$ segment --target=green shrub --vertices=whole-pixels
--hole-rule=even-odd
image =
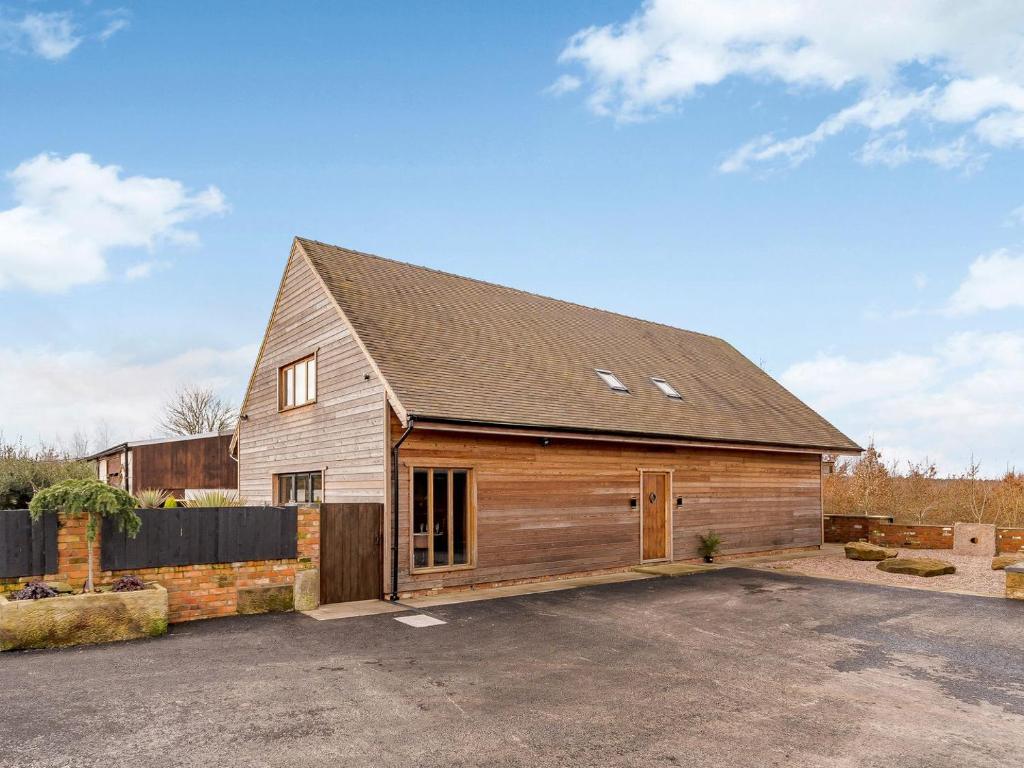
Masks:
[[[168,496],[163,505],[164,508],[176,508],[178,505],[176,498],[172,495],[168,495]]]
[[[95,477],[95,469],[91,463],[75,459],[51,447],[44,447],[33,451],[22,443],[8,443],[0,439],[0,509],[26,509],[35,492],[66,479],[86,479]]]

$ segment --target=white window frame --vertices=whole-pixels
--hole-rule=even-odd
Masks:
[[[674,399],[683,400],[682,396],[668,381],[661,377],[651,377],[652,383],[664,394],[668,397]]]
[[[596,373],[600,378],[612,391],[626,393],[630,392],[629,388],[622,382],[617,375],[606,369],[594,369]]]
[[[280,367],[278,371],[278,401],[279,411],[285,411],[310,405],[317,402],[317,394],[318,378],[317,374],[318,358],[318,353],[314,353],[298,359]],[[305,385],[305,400],[298,402],[298,380],[297,369],[303,366]],[[292,402],[288,402],[290,393]]]

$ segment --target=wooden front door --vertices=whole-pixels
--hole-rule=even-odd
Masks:
[[[669,485],[669,473],[643,471],[641,475],[641,560],[646,561],[668,559],[669,555],[668,515],[670,490]]]
[[[323,503],[320,508],[321,519],[320,524],[320,599],[322,604],[381,598],[383,569],[382,537],[383,505],[378,503],[356,503],[334,504]]]

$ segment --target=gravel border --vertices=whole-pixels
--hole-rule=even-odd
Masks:
[[[887,573],[877,569],[877,563],[870,561],[857,561],[847,559],[841,546],[826,546],[817,556],[777,561],[760,566],[768,569],[798,573],[809,576],[850,580],[883,585],[907,587],[934,591],[951,592],[1003,597],[1005,592],[1005,571],[991,569],[991,558],[955,554],[950,550],[919,550],[899,549],[899,557],[906,558],[912,557],[935,558],[956,565],[957,573],[927,578],[910,575]]]

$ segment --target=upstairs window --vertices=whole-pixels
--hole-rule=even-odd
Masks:
[[[316,356],[312,355],[282,367],[279,371],[279,410],[285,410],[316,402]]]
[[[665,379],[658,377],[652,377],[651,380],[665,395],[671,398],[681,400],[683,399],[680,393],[670,384]]]
[[[608,387],[614,391],[627,393],[630,391],[616,375],[607,370],[599,369],[595,369],[596,373],[604,382]]]

